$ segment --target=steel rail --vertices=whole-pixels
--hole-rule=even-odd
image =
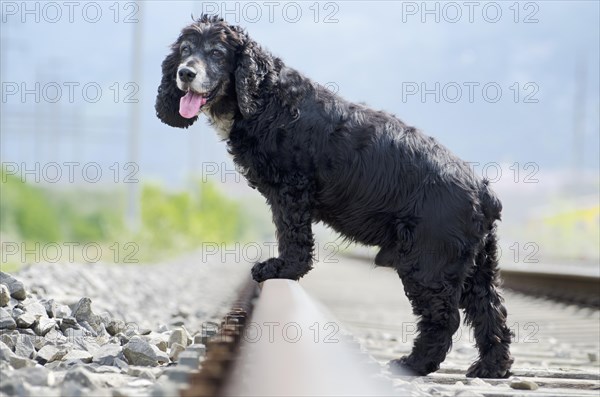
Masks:
[[[273,279],[263,283],[260,295],[255,305],[250,323],[246,327],[247,333],[240,346],[240,354],[236,361],[222,394],[226,396],[380,396],[393,394],[391,385],[377,379],[374,371],[366,363],[367,356],[347,343],[347,338],[338,331],[341,327],[327,312],[314,301],[296,281],[281,279]]]
[[[369,361],[370,356],[360,351],[360,347],[349,342],[349,335],[342,332],[340,326],[325,309],[312,299],[296,281],[281,279],[264,281],[258,294],[256,282],[250,281],[243,287],[239,297],[221,323],[218,333],[206,338],[206,356],[197,372],[191,375],[188,386],[181,391],[181,397],[231,396],[381,396],[393,394],[392,384],[377,376],[381,367]]]

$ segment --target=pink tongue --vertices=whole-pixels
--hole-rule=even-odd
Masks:
[[[192,92],[193,91],[188,91],[187,94],[180,99],[180,107],[179,111],[180,115],[186,118],[191,118],[195,117],[198,113],[201,107],[207,102],[206,98],[202,97],[202,96]]]

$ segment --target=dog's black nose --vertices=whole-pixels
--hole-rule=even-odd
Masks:
[[[183,68],[178,71],[179,78],[184,82],[188,83],[193,81],[196,75],[196,73],[192,70],[188,68]]]

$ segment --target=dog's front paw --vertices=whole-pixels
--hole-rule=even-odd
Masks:
[[[259,283],[269,279],[280,278],[280,274],[284,264],[283,260],[276,258],[271,258],[263,262],[258,262],[253,266],[251,271],[253,279]]]

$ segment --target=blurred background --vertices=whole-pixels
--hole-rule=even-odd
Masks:
[[[477,173],[490,179],[505,205],[501,228],[502,262],[516,264],[598,262],[600,234],[599,175],[600,156],[599,49],[599,3],[590,1],[490,2],[225,2],[130,1],[126,2],[3,2],[1,11],[1,156],[2,166],[0,228],[3,271],[11,271],[25,263],[61,261],[127,263],[163,261],[193,250],[238,249],[242,261],[268,255],[275,239],[268,209],[259,193],[247,187],[228,156],[226,148],[203,118],[187,131],[170,128],[155,118],[154,101],[160,78],[160,64],[182,27],[204,12],[220,14],[230,22],[245,27],[252,37],[289,65],[348,99],[388,111],[434,137],[472,165]],[[321,247],[342,242],[334,233],[316,225]],[[354,246],[340,245],[344,250],[361,250]]]

